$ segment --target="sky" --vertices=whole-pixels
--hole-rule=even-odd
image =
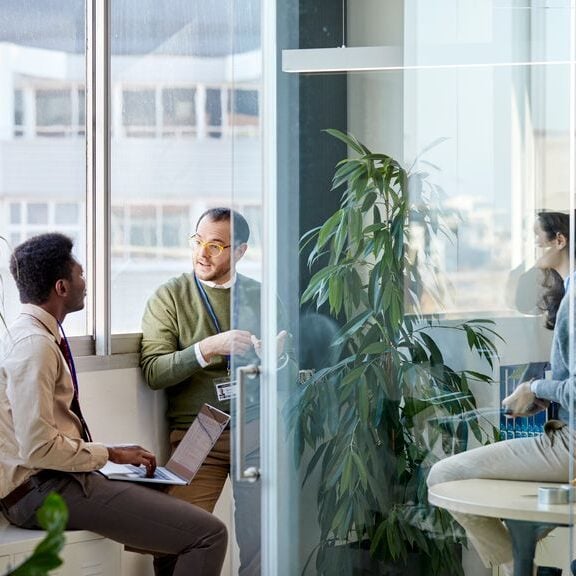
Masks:
[[[233,52],[242,52],[258,49],[260,40],[260,0],[113,0],[111,4],[112,16],[112,54],[142,54],[160,50],[164,53],[203,56],[221,56]],[[12,42],[29,46],[80,53],[84,48],[84,20],[85,0],[0,0],[0,42]],[[179,41],[166,42],[175,36]]]

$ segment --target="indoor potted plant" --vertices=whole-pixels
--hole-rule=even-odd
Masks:
[[[435,277],[430,240],[444,232],[437,189],[424,173],[404,170],[396,160],[384,154],[374,154],[353,136],[333,129],[326,132],[345,143],[355,155],[338,163],[333,179],[332,190],[343,191],[338,209],[319,227],[303,235],[301,247],[312,247],[308,262],[316,270],[302,296],[302,303],[314,302],[317,308],[326,308],[341,327],[333,344],[341,349],[338,359],[302,384],[291,412],[299,450],[307,460],[304,483],[314,471],[318,480],[316,491],[320,538],[315,551],[315,573],[332,576],[358,573],[360,568],[350,565],[352,555],[341,550],[351,547],[370,550],[371,567],[365,573],[392,573],[390,566],[400,564],[405,575],[413,551],[421,554],[427,568],[415,567],[413,574],[462,574],[458,551],[463,532],[446,513],[428,506],[425,481],[428,468],[442,450],[446,454],[465,449],[469,430],[480,443],[497,438],[497,429],[487,421],[481,425],[469,384],[472,380],[490,383],[497,335],[487,319],[448,324],[420,313],[421,271],[426,270],[429,281]],[[461,334],[467,347],[484,360],[491,374],[448,367],[437,334],[447,329]],[[417,227],[427,249],[414,251],[410,233]],[[424,286],[430,295],[435,293],[433,280]]]

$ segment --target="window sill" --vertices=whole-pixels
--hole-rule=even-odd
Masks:
[[[127,369],[139,367],[139,353],[115,354],[108,356],[81,356],[75,358],[75,365],[78,373],[111,370]]]
[[[141,337],[141,333],[133,333],[129,334],[120,334],[112,337],[112,354],[108,356],[95,356],[95,350],[94,339],[91,337],[75,337],[70,339],[71,346],[75,361],[75,365],[78,372],[86,372],[104,370],[133,368],[139,366],[139,354]]]

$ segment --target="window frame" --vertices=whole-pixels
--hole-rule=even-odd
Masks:
[[[110,286],[111,272],[110,242],[111,146],[111,11],[110,0],[86,0],[86,52],[85,56],[86,72],[85,106],[86,128],[86,248],[87,270],[94,272],[89,275],[90,283],[87,299],[87,327],[93,332],[91,336],[71,339],[73,351],[80,356],[91,356],[105,358],[113,354],[111,330],[111,290]],[[89,364],[88,369],[96,369],[103,361]],[[134,339],[135,352],[139,343]]]
[[[111,0],[86,0],[86,51],[85,55],[86,75],[85,102],[86,140],[86,259],[90,285],[86,301],[87,317],[87,335],[72,337],[70,342],[79,372],[129,368],[139,366],[139,350],[142,333],[112,334],[111,309],[111,235],[112,229],[111,173],[112,103],[111,58]]]

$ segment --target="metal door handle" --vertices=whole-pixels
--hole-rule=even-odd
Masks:
[[[236,481],[255,483],[260,477],[260,470],[253,466],[246,468],[246,445],[245,438],[246,422],[245,399],[246,394],[245,389],[245,382],[247,378],[255,378],[260,372],[259,366],[254,365],[237,367],[236,413]]]

